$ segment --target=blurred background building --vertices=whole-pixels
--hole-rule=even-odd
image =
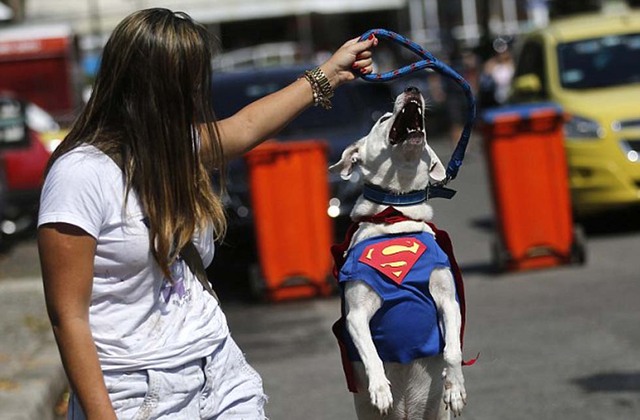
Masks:
[[[360,34],[371,28],[382,27],[407,35],[436,54],[448,54],[457,48],[475,48],[483,57],[490,54],[491,40],[497,37],[512,38],[529,29],[546,25],[549,19],[556,16],[598,9],[611,1],[605,0],[354,0],[347,2],[340,0],[70,0],[61,1],[40,0],[1,0],[0,5],[0,29],[26,25],[50,28],[54,25],[64,25],[76,36],[77,58],[82,61],[85,74],[94,71],[97,57],[104,42],[115,25],[125,16],[135,10],[150,7],[165,7],[186,12],[207,26],[219,39],[221,54],[216,65],[223,68],[237,67],[246,64],[259,65],[283,62],[309,61],[324,51],[333,50],[346,39]],[[639,0],[626,0],[630,3],[639,3]],[[0,41],[7,37],[0,33]]]
[[[459,46],[477,48],[496,36],[512,37],[533,27],[544,26],[550,17],[590,10],[596,10],[609,0],[354,0],[347,2],[340,0],[71,0],[62,1],[40,0],[1,0],[0,5],[0,28],[22,24],[37,25],[64,24],[69,26],[78,37],[78,45],[83,56],[90,60],[94,52],[100,49],[111,30],[123,17],[137,9],[157,6],[185,11],[204,24],[219,38],[221,48],[228,56],[222,66],[231,66],[248,61],[289,60],[309,60],[319,51],[335,49],[343,40],[375,27],[382,27],[408,35],[414,40],[436,53],[446,52]],[[637,4],[639,0],[626,0]]]
[[[185,11],[207,26],[219,36],[223,50],[230,50],[267,43],[294,42],[300,45],[302,55],[323,48],[333,48],[347,37],[357,35],[372,27],[382,27],[410,34],[415,41],[425,44],[437,51],[453,42],[460,42],[466,45],[476,45],[484,34],[516,34],[532,25],[544,25],[548,19],[549,0],[355,0],[348,2],[340,0],[169,0],[163,1],[141,0],[69,0],[65,1],[35,0],[5,0],[2,15],[5,23],[69,23],[81,38],[81,47],[88,50],[101,45],[104,38],[123,17],[137,9],[158,6]],[[13,16],[7,20],[7,8],[13,12]]]
[[[509,46],[520,34],[545,25],[555,17],[590,11],[626,3],[632,6],[640,6],[640,0],[352,0],[348,2],[340,0],[6,0],[0,0],[0,91],[10,91],[44,108],[64,127],[71,122],[87,95],[98,66],[102,48],[111,31],[120,20],[135,10],[151,7],[165,7],[186,12],[209,28],[218,40],[219,52],[213,64],[215,70],[319,62],[343,42],[372,28],[384,28],[406,35],[458,69],[473,85],[482,64],[496,54],[496,39]],[[415,60],[415,56],[406,50],[382,42],[376,53],[377,70],[388,70]],[[438,92],[432,92],[438,103]]]

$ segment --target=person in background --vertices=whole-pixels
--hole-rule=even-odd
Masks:
[[[68,419],[163,418],[190,419],[263,419],[266,399],[260,377],[247,361],[229,333],[227,322],[216,298],[190,265],[185,250],[195,248],[197,259],[206,266],[213,258],[215,241],[224,235],[226,224],[222,202],[211,184],[212,170],[224,174],[225,161],[251,149],[280,130],[306,108],[314,104],[329,108],[334,89],[356,78],[354,72],[370,73],[375,36],[363,41],[349,40],[321,65],[306,72],[288,86],[253,103],[228,118],[216,122],[210,106],[210,65],[213,47],[209,33],[185,13],[155,8],[135,12],[119,23],[108,40],[90,98],[70,132],[51,157],[42,193],[38,225],[38,242],[47,309],[72,393],[68,411]]]
[[[497,38],[492,44],[495,54],[484,63],[483,70],[480,79],[479,107],[484,109],[501,105],[505,103],[508,97],[511,83],[515,70],[515,64],[508,43],[502,38]]]

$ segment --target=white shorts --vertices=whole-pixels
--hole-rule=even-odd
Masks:
[[[247,362],[243,354],[230,336],[214,354],[176,368],[156,370],[152,369],[130,372],[104,372],[104,380],[118,419],[173,419],[260,420],[265,419],[264,408],[267,399],[264,393],[260,376]],[[67,416],[67,420],[86,420],[76,396],[72,395]]]

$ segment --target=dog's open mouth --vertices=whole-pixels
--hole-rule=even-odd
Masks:
[[[403,144],[406,140],[412,144],[419,144],[423,142],[425,137],[424,124],[424,119],[422,105],[417,97],[408,100],[397,116],[391,128],[389,135],[389,141],[391,145]]]

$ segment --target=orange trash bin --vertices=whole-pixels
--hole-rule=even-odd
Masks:
[[[550,103],[539,103],[501,107],[489,110],[483,114],[483,132],[496,220],[497,236],[492,247],[493,261],[498,270],[522,270],[547,267],[570,263],[584,263],[586,258],[584,234],[579,226],[574,226],[573,221],[563,129],[564,113],[558,105]]]
[[[259,270],[251,274],[253,284],[259,283],[267,300],[276,301],[331,295],[335,289],[331,278],[332,262],[330,248],[333,238],[333,224],[327,213],[329,198],[327,147],[325,142],[317,140],[282,142],[268,141],[245,155],[248,171],[249,185],[254,216],[259,264]]]

